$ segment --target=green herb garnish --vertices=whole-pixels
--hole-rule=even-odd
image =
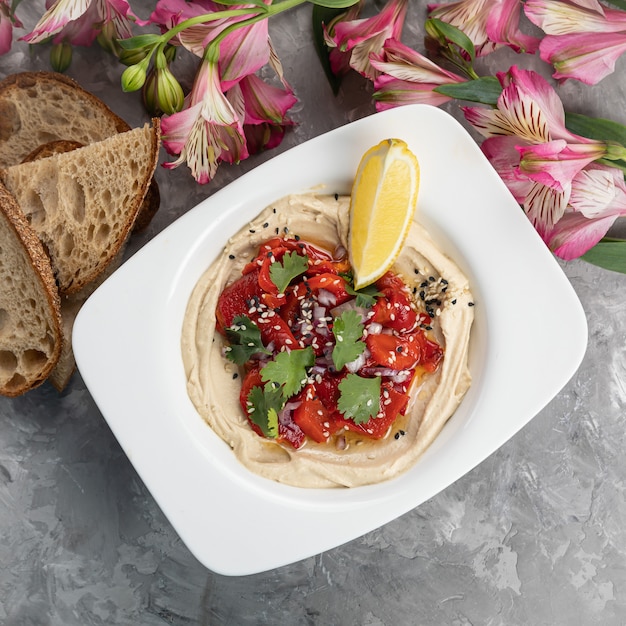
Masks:
[[[363,332],[363,325],[360,314],[353,310],[348,310],[343,312],[341,316],[337,318],[333,322],[333,333],[335,337],[335,344],[332,354],[332,360],[337,371],[341,370],[346,364],[354,360],[362,354],[365,349],[365,343],[361,340]]]
[[[248,415],[251,421],[260,428],[264,436],[270,438],[276,438],[278,435],[278,412],[283,408],[284,404],[281,389],[270,384],[266,384],[264,387],[256,386],[252,388],[248,396],[248,402],[251,404]]]
[[[279,293],[284,293],[287,287],[292,280],[307,271],[308,267],[308,256],[304,255],[300,255],[294,251],[292,252],[287,252],[283,255],[282,262],[276,261],[272,263],[269,268],[270,277],[272,281],[278,289]]]
[[[298,393],[302,388],[308,378],[307,368],[311,367],[314,363],[315,359],[315,355],[311,346],[303,349],[282,352],[278,353],[274,359],[266,364],[261,370],[260,374],[263,381],[277,384],[281,387],[283,398],[286,399]]]
[[[338,408],[345,418],[350,419],[356,424],[360,424],[365,423],[377,415],[380,409],[380,399],[381,381],[380,377],[368,378],[364,378],[355,374],[348,374],[339,384],[340,396],[338,402]]]
[[[346,283],[345,288],[348,293],[356,298],[356,306],[365,308],[369,308],[375,304],[377,298],[383,295],[376,287],[375,284],[370,284],[359,290],[355,290],[353,286],[353,276],[351,272],[339,274],[345,279]]]
[[[235,317],[231,326],[226,329],[226,334],[231,345],[226,348],[226,357],[238,365],[242,365],[250,359],[255,354],[271,354],[271,352],[263,345],[259,328],[249,317],[240,315]]]

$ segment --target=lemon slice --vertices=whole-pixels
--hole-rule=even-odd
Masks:
[[[371,148],[363,155],[354,180],[351,197],[349,233],[349,254],[354,276],[355,289],[360,289],[374,282],[390,269],[402,248],[415,213],[419,186],[420,170],[418,160],[404,141],[392,137]]]

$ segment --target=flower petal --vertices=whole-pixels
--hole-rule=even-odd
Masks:
[[[556,80],[576,79],[586,84],[594,85],[614,71],[616,61],[626,50],[626,31],[617,33],[584,33],[556,36],[545,36],[540,45],[540,55],[543,60],[553,65],[555,69],[553,76]]]
[[[519,168],[525,174],[534,181],[541,183],[558,191],[562,191],[570,185],[575,175],[587,165],[602,157],[606,151],[603,144],[569,144],[563,140],[556,140],[540,144],[517,147],[521,156]]]
[[[561,219],[555,227],[549,237],[547,242],[555,255],[565,260],[572,260],[583,255],[600,241],[606,234],[617,218],[618,214],[589,219],[576,212],[568,212]]]

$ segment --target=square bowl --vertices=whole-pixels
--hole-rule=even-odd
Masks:
[[[223,575],[248,575],[288,564],[347,542],[394,519],[424,502],[468,472],[514,435],[556,395],[578,368],[586,349],[587,329],[584,311],[567,279],[471,136],[455,119],[440,109],[426,105],[409,105],[368,116],[301,144],[250,171],[179,218],[121,266],[84,304],[74,324],[73,346],[78,367],[86,385],[125,453],[184,543],[204,566]],[[198,279],[222,249],[228,238],[254,218],[266,205],[288,194],[324,189],[328,193],[348,193],[361,156],[368,148],[389,137],[404,139],[420,161],[421,178],[417,218],[469,278],[476,305],[468,360],[474,383],[436,440],[409,471],[387,482],[349,489],[305,489],[279,484],[251,473],[237,461],[231,450],[199,416],[188,396],[181,352],[181,330],[187,302]]]

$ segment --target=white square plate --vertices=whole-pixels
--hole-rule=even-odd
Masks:
[[[585,315],[572,287],[474,141],[456,120],[438,108],[413,104],[373,115],[311,140],[276,157],[214,194],[168,227],[115,272],[87,301],[76,320],[73,337],[75,356],[84,381],[119,442],[168,519],[193,554],[208,568],[224,575],[252,574],[293,562],[345,543],[402,515],[457,480],[507,441],[554,397],[578,368],[586,349],[587,331]],[[287,194],[325,185],[327,193],[348,193],[362,153],[389,136],[404,139],[422,164],[417,217],[469,276],[477,307],[469,355],[474,384],[438,438],[409,472],[389,482],[351,489],[308,490],[278,484],[249,473],[198,415],[188,397],[180,347],[180,332],[187,302],[196,281],[221,250],[226,240],[270,203]]]

